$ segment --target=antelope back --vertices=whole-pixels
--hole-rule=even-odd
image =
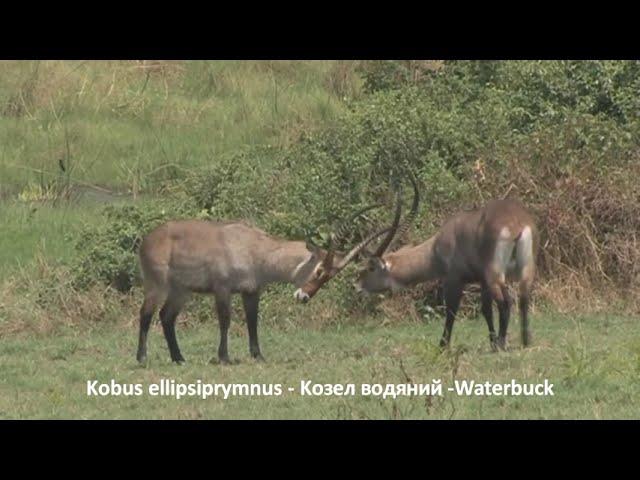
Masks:
[[[199,220],[170,221],[145,236],[140,249],[140,259],[146,286],[167,289],[176,289],[204,293],[213,293],[217,291],[240,292],[254,292],[269,282],[288,281],[301,284],[310,277],[327,252],[310,252],[303,242],[287,241],[270,236],[260,229],[238,222],[219,223]]]

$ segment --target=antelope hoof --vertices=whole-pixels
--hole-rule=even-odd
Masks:
[[[258,353],[259,354],[252,355],[255,361],[262,363],[265,363],[266,361],[262,354]]]
[[[179,365],[180,364],[184,363],[185,361],[184,357],[182,356],[180,352],[171,355],[172,362],[173,362]]]
[[[506,338],[502,337],[499,337],[497,340],[496,345],[498,350],[502,351],[506,351],[507,349],[506,342]]]
[[[490,344],[492,352],[494,352],[494,353],[498,351],[497,338],[495,335],[490,335],[489,340],[490,338]]]
[[[449,345],[449,343],[446,339],[442,338],[439,343],[439,348],[443,350],[448,349]]]

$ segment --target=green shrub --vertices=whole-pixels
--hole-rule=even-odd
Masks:
[[[272,192],[277,186],[277,172],[270,169],[275,150],[270,147],[253,147],[226,157],[220,157],[210,162],[212,166],[199,171],[188,178],[184,188],[196,207],[205,210],[209,218],[226,220],[235,219],[240,219],[255,223],[271,208],[273,196]]]
[[[350,103],[350,109],[321,130],[303,130],[300,140],[287,148],[253,146],[211,159],[207,168],[193,173],[179,188],[185,197],[167,200],[164,214],[158,207],[123,209],[119,207],[106,214],[104,227],[95,232],[86,232],[79,243],[78,279],[106,282],[126,291],[136,279],[135,250],[139,236],[157,222],[179,215],[250,221],[271,234],[293,239],[311,238],[322,243],[356,210],[374,203],[385,203],[387,207],[369,213],[368,218],[350,225],[341,248],[346,249],[376,227],[389,223],[396,183],[410,169],[420,181],[421,204],[416,223],[406,240],[424,240],[450,213],[512,192],[524,200],[540,219],[543,250],[540,272],[553,277],[576,271],[606,277],[619,284],[637,284],[640,274],[633,265],[640,264],[640,256],[629,240],[637,229],[638,191],[633,180],[637,162],[640,62],[499,62],[453,61],[438,65],[418,62],[366,62],[363,72],[367,94]],[[330,288],[343,307],[356,303],[346,278],[332,283],[345,289]],[[411,188],[404,181],[405,209],[411,200]],[[195,90],[194,97],[208,96],[211,92]]]
[[[132,205],[112,205],[105,207],[102,213],[105,222],[99,227],[88,226],[73,239],[77,255],[72,267],[73,284],[75,288],[83,289],[98,283],[109,285],[121,292],[127,292],[141,280],[138,269],[137,250],[144,235],[160,224],[170,219],[192,216],[197,212],[181,203],[159,202],[155,204],[148,203]]]
[[[420,70],[418,62],[402,62],[384,61],[368,63],[363,72],[366,90],[370,92],[397,90],[413,85],[424,91],[442,106],[446,105],[467,107],[476,102],[485,103],[488,97],[499,96],[509,118],[510,128],[518,132],[530,132],[538,126],[544,124],[557,124],[564,121],[568,112],[584,113],[611,118],[620,123],[627,123],[637,119],[640,108],[640,100],[637,94],[640,87],[640,61],[447,61],[442,68],[423,69],[430,73],[416,76],[415,71]]]

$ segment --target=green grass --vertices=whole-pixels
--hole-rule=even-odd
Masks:
[[[171,365],[160,327],[155,324],[151,333],[148,366],[136,365],[138,290],[128,297],[96,287],[88,293],[70,290],[65,271],[56,269],[57,263],[68,263],[75,252],[69,238],[82,224],[102,221],[97,209],[114,198],[85,194],[80,202],[40,203],[38,186],[99,184],[115,191],[140,193],[151,203],[158,186],[183,179],[186,171],[218,165],[219,159],[252,145],[285,147],[316,128],[329,125],[347,108],[344,99],[360,97],[360,82],[353,62],[309,61],[121,62],[44,61],[40,62],[0,62],[0,280],[4,281],[0,294],[0,418],[434,418],[637,418],[640,387],[640,338],[636,318],[621,316],[540,314],[533,315],[534,347],[519,349],[517,320],[511,321],[512,351],[490,354],[485,322],[479,318],[457,321],[452,350],[442,355],[436,347],[443,326],[440,321],[421,324],[379,316],[335,318],[333,306],[341,301],[335,281],[311,307],[293,306],[289,289],[265,295],[262,306],[261,344],[268,363],[259,365],[249,358],[245,328],[236,318],[231,329],[230,352],[240,363],[230,366],[211,365],[218,341],[216,322],[198,322],[210,316],[210,303],[200,302],[183,316],[177,332],[187,365]],[[555,397],[458,397],[449,391],[435,398],[302,397],[297,390],[302,379],[318,383],[428,383],[437,378],[450,387],[454,378],[480,381],[537,383],[546,379],[555,384]],[[218,383],[280,383],[286,387],[283,397],[184,399],[141,397],[87,398],[86,381],[150,384],[164,378],[184,383],[199,381]],[[268,161],[257,167],[269,170]]]
[[[333,325],[320,329],[292,328],[275,323],[260,326],[261,346],[268,363],[256,363],[249,357],[244,325],[234,319],[230,340],[230,355],[240,363],[226,367],[209,363],[217,348],[217,328],[211,323],[178,326],[178,337],[187,363],[181,366],[172,365],[158,324],[151,330],[148,366],[140,367],[134,359],[138,331],[133,321],[126,326],[103,325],[89,330],[70,329],[47,337],[10,336],[0,343],[0,418],[225,419],[411,419],[617,419],[638,417],[637,399],[640,392],[640,335],[635,318],[596,316],[573,317],[539,313],[533,318],[535,345],[523,351],[517,340],[517,319],[511,325],[512,349],[504,353],[490,353],[484,320],[467,318],[456,323],[451,352],[440,354],[436,346],[442,327],[441,322],[351,325]],[[141,383],[143,388],[164,378],[183,383],[282,383],[285,393],[279,397],[182,398],[158,397],[87,397],[86,380],[120,383]],[[554,384],[554,397],[464,397],[445,390],[454,380],[537,383],[547,379]],[[441,378],[445,391],[442,397],[404,397],[383,399],[358,395],[360,383],[427,383]],[[299,386],[302,379],[318,383],[354,383],[358,388],[355,396],[316,397],[300,396]]]
[[[58,161],[62,158],[72,179],[119,189],[132,187],[135,182],[143,182],[142,188],[151,189],[160,181],[180,176],[182,171],[209,165],[219,157],[250,145],[286,145],[297,139],[301,133],[328,122],[345,109],[343,98],[358,96],[360,88],[354,62],[313,61],[189,61],[155,63],[90,61],[86,62],[56,61],[0,62],[0,196],[10,186],[24,186],[43,174],[48,178],[59,173]]]
[[[28,267],[33,259],[39,255],[55,261],[63,262],[69,260],[73,254],[73,245],[68,236],[73,233],[84,223],[96,222],[97,213],[102,204],[91,202],[86,202],[81,205],[62,203],[55,206],[49,203],[32,202],[5,201],[0,203],[0,224],[2,231],[0,238],[0,280],[7,277],[18,267]]]
[[[34,267],[33,261],[38,258],[53,264],[69,264],[77,252],[74,242],[77,238],[76,234],[86,227],[96,226],[105,219],[102,209],[109,204],[120,204],[153,205],[158,199],[154,196],[138,196],[135,201],[129,196],[114,196],[99,190],[86,189],[75,200],[39,201],[10,199],[0,200],[0,226],[2,230],[0,237],[0,280],[8,278],[20,267],[28,272]],[[34,188],[23,190],[23,194],[40,194],[41,192]]]

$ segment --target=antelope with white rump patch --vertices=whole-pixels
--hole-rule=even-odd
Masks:
[[[387,237],[373,255],[368,258],[366,268],[360,274],[356,284],[357,291],[368,293],[379,293],[387,290],[396,291],[423,282],[438,280],[442,283],[445,298],[446,314],[445,328],[440,343],[443,348],[449,345],[454,321],[465,285],[471,283],[481,283],[482,312],[488,326],[491,346],[493,350],[506,348],[507,331],[512,301],[507,288],[507,281],[517,281],[519,285],[519,302],[522,342],[525,347],[531,342],[528,321],[529,301],[535,274],[535,260],[538,243],[538,234],[534,219],[518,201],[511,199],[489,201],[483,208],[459,213],[448,220],[437,233],[423,243],[416,246],[407,246],[393,252],[386,251],[394,236],[402,237],[416,216],[419,200],[419,194],[415,180],[411,178],[414,189],[414,197],[411,210],[403,224],[399,227],[400,203],[396,209],[396,216]],[[492,301],[497,303],[499,314],[499,328],[497,336],[494,327]],[[362,242],[361,251],[367,245]]]

